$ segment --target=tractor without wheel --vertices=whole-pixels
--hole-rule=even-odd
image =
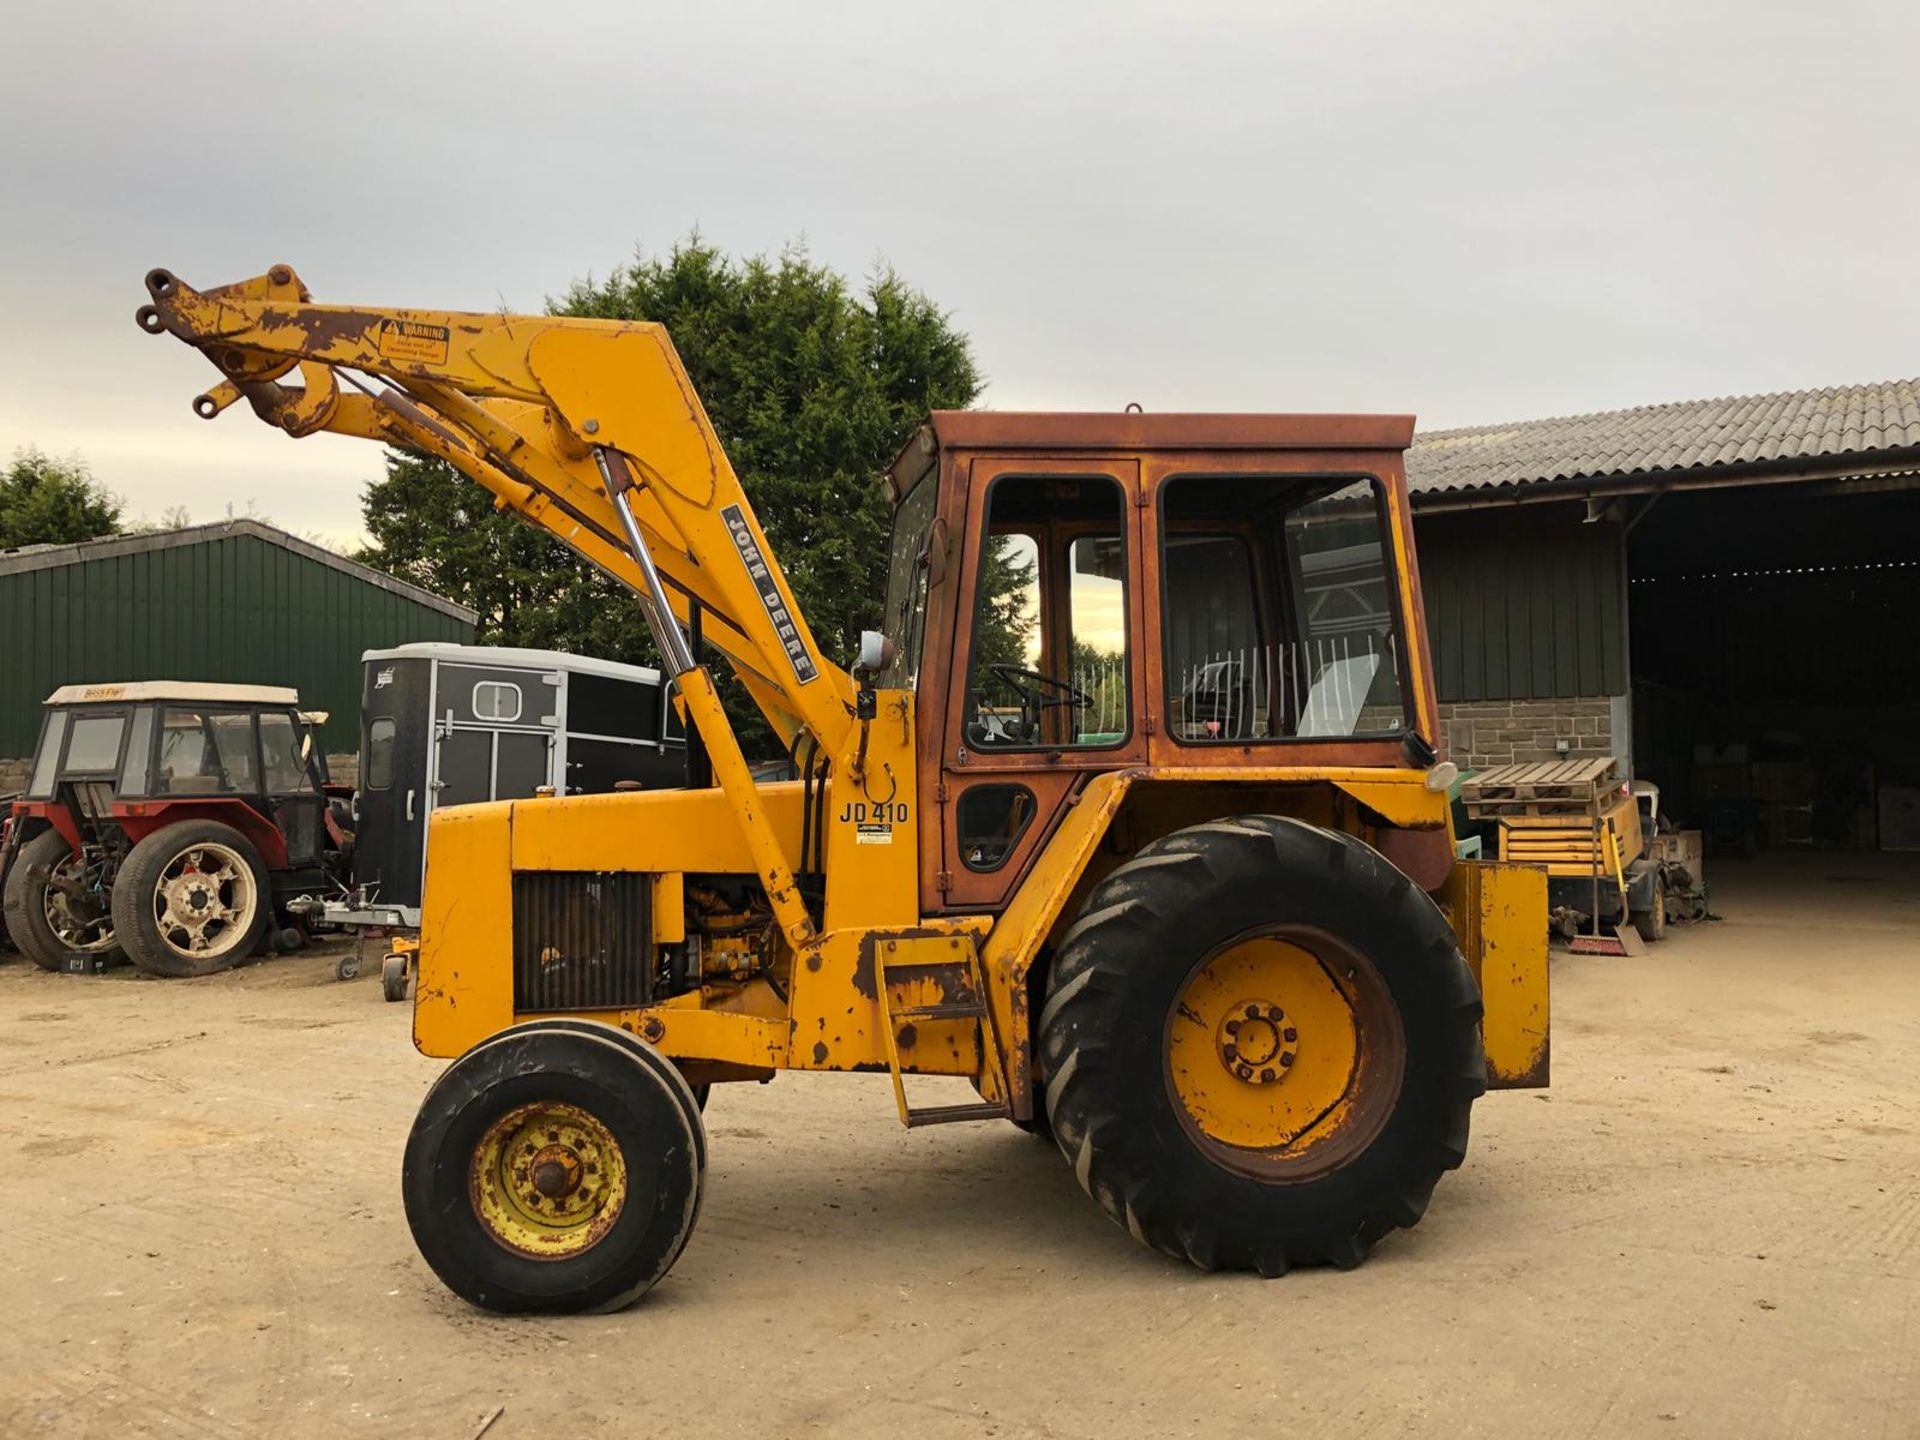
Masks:
[[[708,1086],[798,1069],[888,1072],[905,1125],[1000,1119],[1050,1133],[1091,1198],[1135,1239],[1200,1266],[1277,1274],[1296,1264],[1356,1265],[1383,1236],[1419,1220],[1436,1182],[1466,1155],[1470,1107],[1487,1086],[1547,1083],[1545,877],[1528,867],[1456,861],[1402,463],[1408,416],[933,414],[884,477],[894,512],[883,623],[844,670],[820,650],[663,328],[651,324],[315,305],[290,266],[252,279],[205,293],[154,270],[138,323],[199,347],[223,377],[194,407],[209,419],[239,400],[292,436],[325,430],[412,447],[443,459],[638,595],[697,754],[692,787],[464,805],[433,817],[414,988],[415,1045],[454,1062],[421,1106],[404,1167],[408,1215],[423,1256],[454,1292],[496,1310],[599,1310],[627,1304],[667,1272],[696,1219],[707,1146],[699,1114]],[[757,782],[720,705],[708,663],[727,665],[790,754],[798,780]],[[919,1075],[966,1076],[978,1100],[927,1107],[909,1092]]]

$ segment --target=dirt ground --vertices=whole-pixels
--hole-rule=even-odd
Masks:
[[[1053,1148],[1002,1125],[900,1130],[885,1077],[796,1077],[718,1092],[709,1111],[713,1160],[702,1223],[674,1273],[634,1310],[605,1319],[503,1320],[472,1311],[443,1291],[413,1251],[397,1194],[400,1150],[417,1101],[438,1067],[410,1050],[405,1007],[381,1003],[376,974],[340,985],[319,953],[273,961],[200,983],[48,976],[10,955],[0,969],[0,1437],[468,1436],[500,1404],[489,1440],[561,1436],[1257,1436],[1915,1436],[1920,1420],[1920,866],[1866,858],[1722,866],[1714,898],[1724,922],[1679,933],[1641,960],[1557,956],[1552,1090],[1491,1095],[1477,1108],[1473,1152],[1414,1231],[1391,1238],[1359,1272],[1300,1272],[1280,1280],[1204,1275],[1138,1249],[1081,1194]]]

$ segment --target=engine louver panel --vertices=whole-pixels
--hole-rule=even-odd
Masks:
[[[513,879],[514,1009],[518,1012],[592,1011],[639,1007],[651,1000],[650,876],[640,872],[516,872]]]

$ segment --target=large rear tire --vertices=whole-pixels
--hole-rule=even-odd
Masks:
[[[407,1145],[402,1184],[407,1217],[419,1251],[443,1283],[469,1303],[498,1312],[609,1312],[629,1305],[666,1274],[681,1252],[697,1220],[705,1171],[705,1136],[693,1094],[670,1061],[638,1038],[588,1022],[534,1022],[482,1042],[443,1073],[424,1100]]]
[[[6,927],[19,950],[41,968],[52,972],[64,969],[71,956],[103,956],[110,965],[122,959],[109,901],[76,894],[71,887],[80,877],[82,862],[74,855],[66,839],[50,828],[23,844],[7,877],[4,892]]]
[[[185,820],[152,832],[133,847],[119,869],[113,889],[113,915],[122,946],[133,963],[145,972],[167,978],[200,977],[230,968],[255,952],[273,912],[268,872],[255,847],[235,828],[211,820]]]
[[[1465,1158],[1471,1104],[1486,1089],[1478,991],[1444,916],[1404,874],[1358,839],[1283,817],[1249,816],[1200,825],[1157,840],[1095,888],[1057,955],[1039,1028],[1053,1135],[1089,1195],[1137,1240],[1206,1269],[1253,1269],[1272,1277],[1297,1264],[1357,1265],[1382,1236],[1419,1221],[1439,1177]]]

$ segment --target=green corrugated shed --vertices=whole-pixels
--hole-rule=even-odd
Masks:
[[[0,758],[23,758],[35,746],[44,698],[62,684],[160,679],[294,685],[305,707],[331,712],[324,743],[335,754],[356,750],[361,651],[416,641],[473,641],[475,612],[256,521],[243,519],[180,530],[0,553]]]
[[[1445,702],[1613,696],[1628,690],[1623,542],[1617,522],[1583,523],[1579,505],[1537,504],[1422,514],[1416,505],[1416,538],[1438,699]]]

